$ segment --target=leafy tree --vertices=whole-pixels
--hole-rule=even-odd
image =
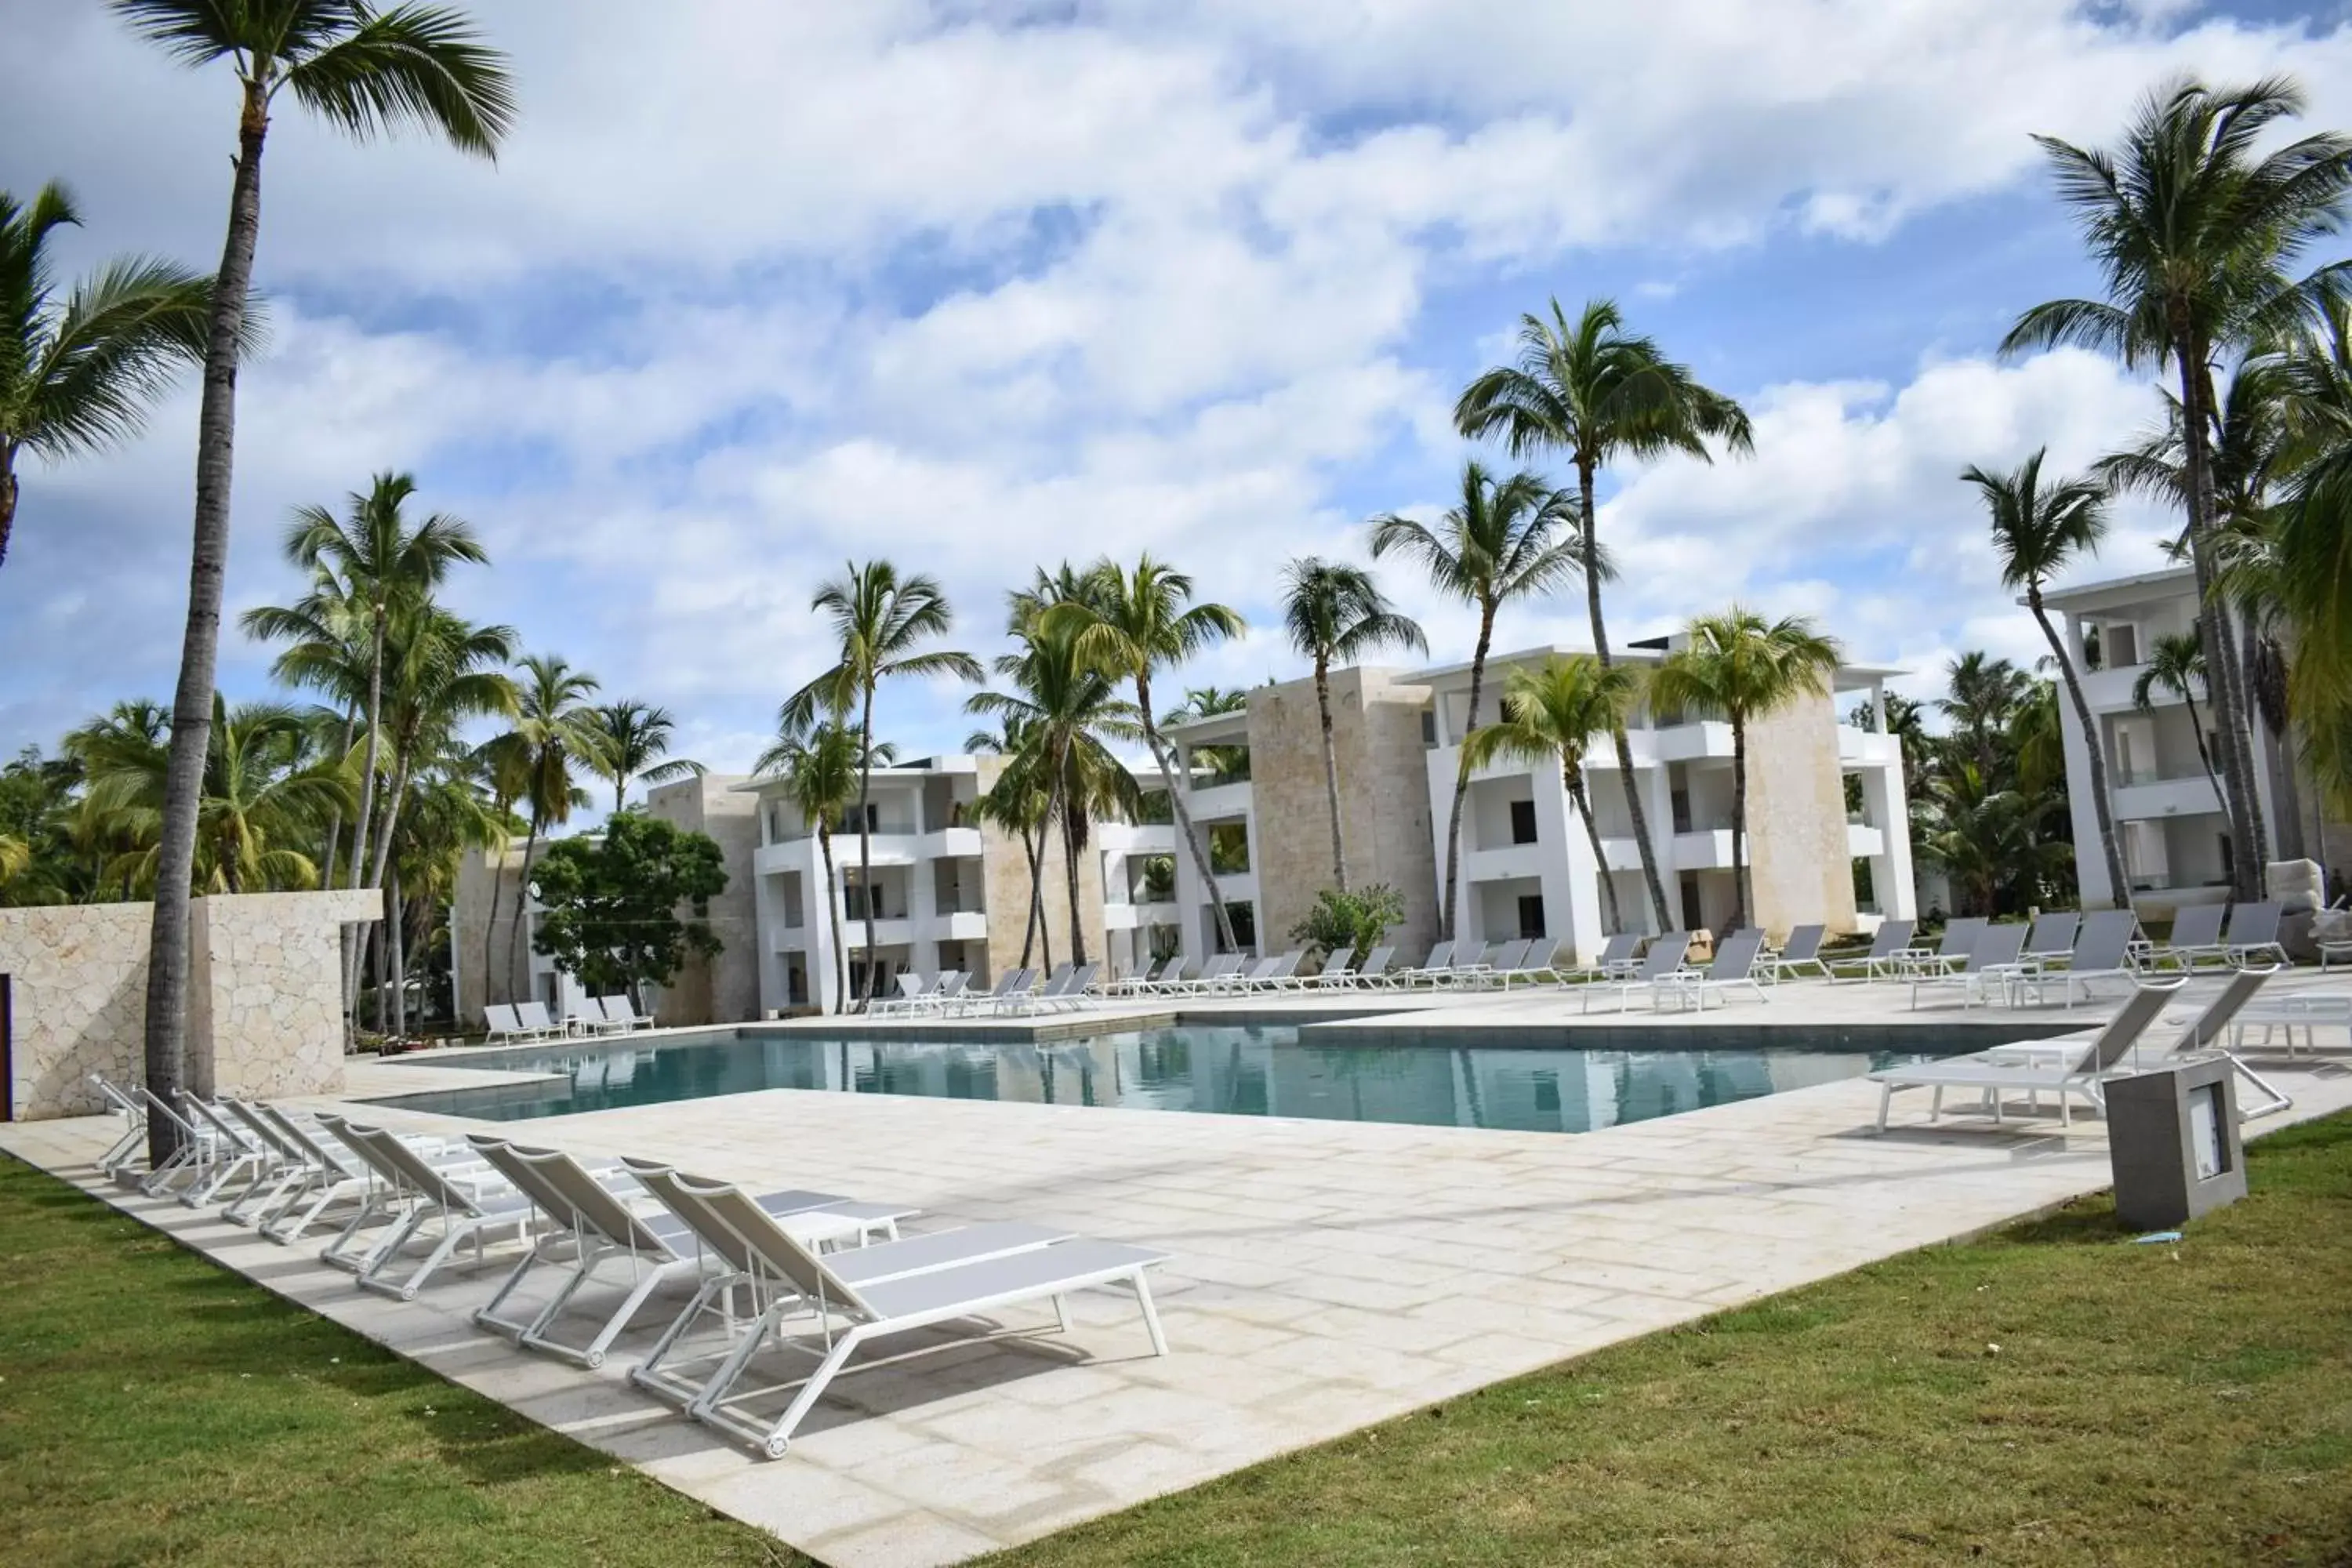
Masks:
[[[2298,280],[2289,270],[2314,243],[2341,226],[2352,184],[2352,137],[2327,133],[2279,143],[2271,132],[2303,109],[2301,89],[2277,78],[2220,90],[2186,78],[2159,88],[2139,104],[2115,152],[2084,149],[2052,137],[2036,137],[2050,159],[2061,200],[2075,210],[2085,247],[2102,277],[2104,298],[2052,300],[2026,311],[2002,343],[2009,353],[2069,343],[2113,353],[2129,366],[2172,367],[2178,378],[2188,540],[2199,589],[2200,637],[2205,645],[2231,825],[2236,896],[2256,897],[2265,844],[2233,632],[2216,593],[2215,542],[2220,515],[2212,458],[2215,362],[2231,351],[2306,330],[2340,288],[2340,260]]]
[[[1307,917],[1290,930],[1291,940],[1326,954],[1350,946],[1361,956],[1381,942],[1388,931],[1403,921],[1405,907],[1404,896],[1390,884],[1374,882],[1356,890],[1323,889]]]
[[[1393,550],[1419,563],[1437,592],[1475,607],[1478,617],[1464,735],[1446,832],[1446,870],[1440,915],[1442,935],[1452,936],[1460,874],[1463,812],[1471,766],[1468,742],[1478,727],[1483,683],[1496,616],[1504,605],[1548,594],[1594,559],[1591,549],[1556,540],[1555,530],[1573,518],[1573,500],[1566,492],[1548,489],[1537,476],[1525,470],[1498,480],[1475,459],[1465,464],[1459,501],[1433,526],[1393,513],[1372,519],[1370,550],[1376,559]]]
[[[1186,846],[1207,890],[1221,940],[1230,951],[1237,946],[1234,929],[1208,862],[1207,848],[1194,829],[1184,793],[1177,789],[1170,754],[1152,714],[1151,682],[1157,670],[1180,665],[1204,649],[1241,635],[1245,626],[1238,612],[1219,603],[1194,603],[1193,579],[1145,554],[1129,570],[1106,557],[1089,569],[1079,593],[1064,595],[1054,612],[1057,629],[1070,632],[1077,658],[1116,679],[1132,682],[1134,720],[1160,773],[1179,839]]]
[[[383,10],[359,0],[111,0],[110,7],[142,37],[190,68],[230,62],[239,90],[238,142],[222,261],[210,289],[200,407],[189,603],[173,714],[169,774],[162,824],[145,1023],[145,1072],[151,1090],[169,1100],[182,1081],[187,977],[188,903],[215,694],[220,616],[228,545],[236,363],[243,343],[259,226],[262,158],[273,107],[281,92],[327,121],[360,138],[413,124],[436,132],[460,150],[489,157],[514,116],[514,100],[502,57],[483,44],[461,12],[415,2]],[[157,1118],[150,1129],[151,1154],[167,1157],[176,1142],[168,1119]]]
[[[600,838],[574,837],[549,846],[533,881],[543,912],[533,936],[533,949],[578,979],[591,995],[612,994],[625,988],[642,1010],[644,985],[667,985],[690,955],[715,956],[723,947],[707,921],[709,900],[724,891],[728,882],[719,847],[711,837],[641,813],[622,812],[609,819]],[[690,918],[679,917],[681,905],[690,910]]]
[[[1505,755],[1539,762],[1558,762],[1564,786],[1585,825],[1612,931],[1625,930],[1590,795],[1585,761],[1592,738],[1612,731],[1639,699],[1643,679],[1633,667],[1603,665],[1593,656],[1577,653],[1549,658],[1541,667],[1513,668],[1506,679],[1499,722],[1476,732],[1465,745],[1475,768]]]
[[[210,313],[211,279],[165,261],[140,257],[118,258],[59,298],[44,250],[57,229],[80,222],[67,187],[51,182],[26,204],[0,189],[0,564],[5,563],[18,502],[17,458],[23,454],[51,463],[103,450],[139,431],[151,404],[179,371],[202,359]]]
[[[783,711],[791,723],[811,727],[824,714],[857,713],[861,752],[857,818],[861,887],[868,890],[865,907],[866,965],[860,1001],[870,1002],[878,966],[871,961],[876,949],[869,816],[875,697],[881,681],[896,677],[946,675],[975,682],[984,678],[981,664],[967,652],[923,648],[924,644],[946,635],[952,626],[952,611],[941,587],[930,577],[919,574],[901,578],[891,562],[879,560],[848,563],[844,575],[821,585],[810,606],[830,619],[839,645],[838,661],[787,700]]]
[[[835,972],[835,1011],[845,1010],[848,991],[838,882],[833,850],[834,828],[858,799],[868,761],[887,766],[895,761],[895,752],[887,743],[877,746],[868,757],[860,733],[837,714],[803,725],[787,708],[779,713],[776,737],[753,763],[755,774],[778,778],[811,826],[819,845]]]
[[[605,704],[594,710],[594,721],[605,742],[602,752],[591,760],[592,768],[614,784],[614,813],[625,809],[626,787],[635,778],[651,785],[706,773],[704,765],[691,759],[668,757],[676,720],[666,708],[632,700]]]
[[[2113,898],[2120,908],[2129,904],[2129,885],[2114,822],[2103,739],[2082,687],[2080,678],[2048,613],[2043,595],[2043,584],[2081,556],[2095,553],[2106,528],[2107,489],[2090,479],[2042,479],[2045,448],[2035,451],[2013,472],[2000,475],[1971,465],[1961,477],[1978,489],[1986,505],[2005,587],[2023,590],[2027,606],[2048,644],[2084,738],[2095,810]]]
[[[1734,796],[1732,846],[1736,887],[1732,928],[1743,927],[1754,900],[1746,852],[1748,785],[1747,750],[1750,725],[1806,696],[1826,696],[1843,653],[1836,640],[1821,634],[1810,619],[1796,616],[1768,623],[1760,615],[1736,605],[1722,615],[1696,617],[1685,627],[1685,643],[1667,655],[1652,679],[1653,698],[1660,706],[1719,714],[1729,722],[1733,736]]]
[[[1381,646],[1426,650],[1426,637],[1418,624],[1394,609],[1368,571],[1342,563],[1305,556],[1285,565],[1284,621],[1294,650],[1311,660],[1318,703],[1330,826],[1334,874],[1339,892],[1348,890],[1349,881],[1328,679],[1331,665],[1351,663]]]
[[[1549,450],[1569,457],[1577,473],[1576,521],[1595,654],[1605,667],[1614,662],[1603,619],[1601,587],[1611,574],[1597,534],[1596,481],[1601,470],[1622,457],[1646,461],[1676,453],[1712,462],[1712,442],[1738,456],[1752,451],[1751,424],[1738,403],[1701,384],[1687,367],[1668,359],[1654,340],[1628,332],[1615,301],[1592,300],[1572,325],[1555,298],[1548,318],[1523,315],[1517,361],[1482,373],[1460,395],[1454,415],[1457,429],[1472,439],[1499,434],[1515,458]],[[1633,769],[1629,741],[1622,726],[1612,735],[1644,877],[1661,929],[1673,923]]]

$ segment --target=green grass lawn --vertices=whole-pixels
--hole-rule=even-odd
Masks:
[[[1495,1388],[1054,1538],[1000,1560],[1018,1563],[2352,1563],[2352,1117],[2267,1138],[2251,1152],[2252,1198],[2195,1225],[2180,1246],[2126,1246],[2103,1199],[1967,1246],[1930,1249]],[[795,1555],[235,1279],[45,1176],[0,1159],[0,1560],[30,1563],[776,1563]]]

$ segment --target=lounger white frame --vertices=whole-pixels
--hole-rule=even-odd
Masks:
[[[2028,929],[2023,924],[1987,924],[1958,969],[1915,973],[1911,977],[1910,1008],[1917,1010],[1922,989],[1959,989],[1964,1008],[1992,1000],[1995,990],[2006,1001],[2016,981]]]
[[[1810,967],[1823,979],[1831,978],[1830,971],[1819,953],[1826,934],[1826,925],[1820,923],[1808,923],[1792,927],[1786,943],[1777,951],[1767,946],[1759,952],[1759,959],[1764,981],[1776,984],[1786,979],[1795,978],[1801,971]]]
[[[1010,1307],[1052,1300],[1060,1328],[1068,1329],[1066,1297],[1076,1290],[1122,1284],[1134,1293],[1157,1355],[1169,1352],[1144,1273],[1167,1257],[1151,1249],[1076,1237],[1016,1246],[1009,1237],[1003,1250],[946,1263],[934,1259],[957,1254],[956,1231],[830,1258],[805,1247],[739,1189],[640,1168],[639,1178],[716,1247],[738,1267],[735,1282],[751,1286],[761,1313],[685,1405],[689,1417],[750,1442],[767,1458],[782,1458],[795,1431],[857,1349],[874,1338],[975,1318]],[[804,1378],[751,1389],[741,1386],[751,1360],[774,1336],[785,1349],[818,1350],[783,1338],[782,1324],[797,1315],[811,1318],[822,1352],[816,1368]],[[681,1326],[675,1323],[654,1356],[630,1374],[635,1382],[660,1393],[667,1385],[656,1364],[675,1343]],[[767,1422],[735,1407],[790,1390],[795,1395],[782,1416]],[[1035,1333],[998,1328],[979,1338]],[[707,1285],[698,1300],[706,1309],[712,1290]]]
[[[1909,919],[1884,921],[1874,934],[1871,947],[1865,953],[1822,960],[1824,968],[1832,984],[1844,983],[1850,979],[1867,984],[1878,978],[1896,974],[1912,941],[1916,922]],[[1841,976],[1840,970],[1860,969],[1859,975]]]
[[[1745,988],[1759,1004],[1770,1000],[1754,972],[1764,940],[1761,931],[1738,931],[1724,941],[1706,971],[1676,969],[1651,981],[1653,1011],[1661,1010],[1669,997],[1679,1010],[1692,1007],[1704,1013],[1709,997],[1727,1004],[1730,991]]]
[[[2051,1046],[2064,1055],[2046,1064],[2003,1054],[2021,1047],[2002,1047],[1973,1057],[1882,1069],[1867,1076],[1883,1089],[1876,1129],[1883,1133],[1887,1128],[1893,1094],[1902,1089],[1927,1088],[1934,1091],[1929,1121],[1940,1120],[1946,1090],[1957,1089],[1979,1090],[1996,1127],[2004,1123],[2004,1094],[2026,1092],[2037,1106],[2042,1092],[2057,1095],[2063,1125],[2071,1127],[2072,1100],[2081,1098],[2095,1109],[2103,1103],[2099,1079],[2119,1063],[2186,983],[2185,975],[2142,983],[2112,1019],[2089,1038],[2065,1042],[2022,1042],[2020,1047]]]
[[[536,1205],[508,1184],[461,1184],[425,1161],[387,1129],[358,1125],[340,1117],[322,1116],[320,1121],[389,1186],[401,1211],[385,1232],[359,1261],[354,1279],[362,1287],[411,1301],[462,1244],[473,1242],[478,1262],[486,1259],[485,1240],[493,1232],[511,1231],[516,1240],[527,1239],[536,1223]],[[440,1232],[423,1261],[396,1279],[391,1271],[404,1248],[437,1221]],[[349,1264],[321,1253],[322,1261]]]
[[[1653,992],[1654,983],[1680,970],[1688,952],[1691,933],[1678,931],[1654,936],[1638,968],[1625,979],[1591,982],[1580,988],[1582,1012],[1590,1013],[1594,994],[1612,994],[1618,1001],[1617,1012],[1626,1011],[1634,994]]]

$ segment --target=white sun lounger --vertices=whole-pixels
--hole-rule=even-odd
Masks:
[[[822,1255],[804,1246],[739,1189],[639,1167],[638,1175],[698,1235],[736,1266],[730,1282],[750,1287],[761,1311],[685,1405],[689,1417],[754,1444],[768,1458],[782,1457],[801,1423],[859,1347],[878,1337],[983,1317],[1006,1308],[1052,1300],[1061,1328],[1068,1328],[1066,1297],[1076,1290],[1118,1285],[1133,1290],[1157,1354],[1168,1352],[1144,1273],[1167,1257],[1151,1249],[1073,1237],[1031,1226],[971,1227],[982,1236],[952,1231],[842,1254]],[[744,1374],[772,1335],[783,1348],[821,1357],[808,1376],[778,1385],[745,1388]],[[659,1394],[678,1386],[662,1376],[658,1363],[682,1336],[683,1317],[631,1379]],[[790,1390],[794,1395],[782,1415],[768,1421],[739,1407]],[[786,1340],[781,1330],[796,1317],[808,1319],[810,1333]],[[706,1310],[723,1286],[700,1292],[696,1308]]]
[[[2032,991],[2037,1003],[2047,1001],[2047,990],[2054,984],[2062,988],[2062,1005],[2072,1005],[2078,989],[2086,1000],[2094,998],[2094,983],[2137,984],[2139,977],[2127,957],[2137,929],[2137,913],[2127,909],[2094,911],[2082,921],[2064,970],[2052,969],[2046,962],[2034,962],[2030,953],[2018,970],[2019,988]]]
[[[1339,986],[1347,989],[1361,989],[1385,986],[1390,967],[1396,951],[1393,944],[1376,945],[1353,970],[1339,978]]]
[[[529,1198],[508,1184],[462,1184],[427,1162],[387,1130],[357,1125],[339,1117],[322,1116],[320,1121],[379,1177],[391,1194],[387,1205],[397,1213],[369,1251],[353,1259],[345,1249],[343,1237],[320,1254],[322,1261],[353,1269],[359,1285],[413,1301],[424,1285],[462,1244],[473,1242],[479,1260],[487,1236],[509,1231],[517,1240],[529,1237],[537,1212]],[[424,1260],[405,1274],[395,1278],[391,1271],[404,1247],[437,1223],[438,1234]]]
[[[1764,979],[1775,984],[1784,979],[1794,978],[1809,969],[1823,979],[1830,978],[1830,971],[1820,956],[1820,950],[1826,934],[1826,927],[1819,922],[1794,926],[1784,947],[1776,952],[1767,950],[1759,954]]]
[[[1594,980],[1622,979],[1627,977],[1637,965],[1636,953],[1643,939],[1640,933],[1622,932],[1608,938],[1594,963],[1587,966],[1555,967],[1554,973],[1558,984],[1563,987],[1585,984]]]
[[[1832,983],[1857,979],[1864,983],[1899,973],[1916,930],[1916,921],[1906,919],[1884,921],[1874,933],[1867,953],[1825,960],[1823,964]]]
[[[2278,937],[2284,907],[2276,901],[2235,904],[2231,910],[2222,944],[2224,960],[2233,965],[2244,966],[2259,958],[2283,964],[2290,961]]]
[[[2045,1092],[2057,1096],[2063,1122],[2070,1126],[2073,1098],[2080,1097],[2095,1107],[2101,1103],[2099,1079],[2118,1064],[2186,982],[2179,977],[2141,984],[2110,1022],[2087,1039],[2053,1044],[2063,1055],[2046,1062],[2015,1058],[2005,1054],[2013,1047],[1973,1057],[1885,1068],[1867,1076],[1883,1089],[1877,1129],[1886,1131],[1893,1093],[1904,1089],[1927,1088],[1934,1090],[1930,1121],[1940,1118],[1946,1091],[1961,1089],[1979,1092],[1997,1126],[2003,1121],[2003,1097],[2020,1092],[2037,1098]]]
[[[1916,1011],[1923,990],[1958,990],[1964,1007],[1992,1000],[1996,994],[2005,1000],[2016,980],[2027,928],[2021,924],[1986,925],[1958,969],[1915,973],[1911,978],[1911,1008]]]
[[[1761,931],[1747,930],[1727,937],[1705,972],[1675,969],[1652,980],[1652,1010],[1660,1010],[1670,997],[1677,1008],[1696,1008],[1703,1013],[1710,998],[1726,1003],[1731,991],[1744,988],[1760,1003],[1769,1000],[1753,972],[1764,939]]]
[[[1594,994],[1615,997],[1618,1011],[1623,1012],[1635,994],[1653,994],[1655,983],[1679,971],[1687,953],[1690,939],[1688,931],[1669,931],[1654,938],[1639,966],[1623,979],[1598,981],[1580,987],[1581,1011],[1590,1013]]]
[[[144,1161],[147,1137],[147,1113],[142,1101],[94,1071],[88,1078],[112,1112],[124,1118],[124,1130],[96,1162],[102,1173],[121,1183]]]
[[[625,994],[614,994],[592,999],[594,1005],[601,1009],[604,1023],[616,1032],[626,1033],[656,1027],[656,1019],[652,1015],[637,1012]]]
[[[2147,962],[2153,967],[2173,967],[2184,970],[2194,969],[2200,960],[2226,961],[2227,950],[2221,941],[2221,929],[2228,907],[2219,904],[2184,905],[2176,910],[2172,929],[2165,942],[2149,946]]]
[[[606,1186],[569,1153],[478,1134],[470,1141],[482,1158],[534,1204],[550,1223],[473,1320],[517,1342],[592,1368],[601,1366],[610,1346],[661,1283],[700,1275],[708,1260],[689,1232],[672,1214],[638,1214],[615,1186]],[[920,1212],[909,1207],[850,1203],[831,1194],[794,1190],[762,1194],[754,1201],[810,1247],[885,1235],[896,1239],[898,1223]],[[601,1269],[616,1261],[628,1264],[631,1286],[620,1303],[604,1316],[584,1346],[555,1338],[552,1331],[568,1307]],[[565,1266],[565,1277],[554,1294],[528,1316],[502,1317],[499,1310],[534,1270],[549,1265]],[[653,1194],[638,1186],[631,1195],[644,1201]]]
[[[1516,964],[1496,971],[1496,979],[1501,988],[1507,993],[1515,983],[1524,982],[1532,987],[1541,976],[1550,975],[1557,979],[1557,966],[1562,943],[1556,940],[1538,938],[1530,941]]]
[[[1896,956],[1895,973],[1907,978],[1952,973],[1969,963],[1977,943],[1991,922],[1982,917],[1965,917],[1948,921],[1937,947],[1913,946]]]
[[[2236,970],[2199,1015],[2189,1021],[2162,1054],[2152,1059],[2144,1058],[2135,1045],[2123,1070],[2138,1070],[2174,1057],[2202,1051],[2215,1052],[2230,1059],[2237,1077],[2260,1098],[2240,1108],[2241,1121],[2272,1114],[2290,1108],[2294,1100],[2221,1044],[2256,1005],[2255,995],[2283,966]],[[1981,1056],[2006,1062],[2024,1062],[2046,1068],[2063,1061],[2074,1045],[2073,1040],[2021,1043],[1991,1048]],[[2171,976],[2175,984],[2189,976]]]

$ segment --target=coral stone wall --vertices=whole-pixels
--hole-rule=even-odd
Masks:
[[[647,792],[646,812],[683,828],[709,835],[720,847],[728,888],[710,901],[706,922],[723,948],[714,960],[690,956],[670,985],[662,990],[656,1012],[662,1026],[748,1022],[759,1016],[759,976],[754,858],[758,845],[758,796],[734,789],[746,776],[713,774],[688,777]]]
[[[0,909],[0,972],[11,976],[13,1005],[9,1103],[18,1120],[93,1113],[106,1109],[88,1077],[97,1071],[118,1082],[139,1078],[143,1047],[144,996],[152,905],[144,903]]]
[[[1796,923],[1822,922],[1833,932],[1853,931],[1856,922],[1843,779],[1838,762],[1834,710],[1828,695],[1801,700],[1750,725],[1748,735],[1748,847],[1755,901],[1749,920],[1780,942]]]
[[[340,951],[341,926],[379,919],[382,900],[374,890],[205,897],[192,902],[185,1081],[198,1093],[265,1097],[334,1092],[342,1087]],[[22,1120],[93,1113],[105,1109],[87,1080],[93,1070],[122,1082],[142,1077],[145,1001],[152,904],[136,903],[0,910],[0,969],[12,982],[11,1114]]]

